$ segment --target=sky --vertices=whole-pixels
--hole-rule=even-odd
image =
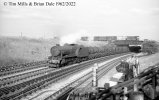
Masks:
[[[159,34],[158,36],[159,30],[159,0],[0,0],[0,35],[11,36],[19,36],[21,35],[34,38],[51,38],[55,36],[64,37],[70,35],[74,35],[80,36],[91,36],[95,35],[104,36],[139,36],[143,39],[159,40]],[[8,6],[4,6],[4,2],[21,2],[44,2],[42,3],[49,2],[76,2],[76,6]]]

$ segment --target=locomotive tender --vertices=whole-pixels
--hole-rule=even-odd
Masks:
[[[97,58],[111,55],[120,53],[124,53],[129,51],[128,47],[118,47],[114,46],[110,47],[105,46],[99,47],[84,47],[83,45],[71,44],[66,44],[63,46],[57,45],[52,47],[50,50],[51,56],[47,59],[49,59],[48,61],[50,65],[50,67],[60,67],[71,64],[78,63],[84,61],[93,59]]]

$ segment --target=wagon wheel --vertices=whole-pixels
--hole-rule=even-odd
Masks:
[[[76,58],[72,61],[72,65],[73,64],[77,63],[77,58]]]
[[[62,66],[64,66],[66,63],[65,59],[63,59],[61,60],[59,65]]]
[[[68,65],[74,64],[73,63],[73,59],[72,59],[68,61]]]
[[[59,68],[61,64],[56,64],[56,68]]]
[[[81,61],[80,58],[77,58],[76,61],[78,63],[82,62]]]

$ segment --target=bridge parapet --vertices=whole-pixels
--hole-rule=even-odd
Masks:
[[[139,46],[137,45],[142,45],[143,41],[131,40],[117,40],[113,42],[115,43],[114,44],[118,46],[125,46],[136,45]]]

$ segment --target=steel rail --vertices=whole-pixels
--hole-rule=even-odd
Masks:
[[[9,77],[1,79],[0,82],[0,88],[8,87],[13,85],[16,84],[22,83],[22,82],[30,80],[34,78],[39,77],[46,74],[54,71],[54,69],[51,69],[46,67],[46,69],[44,66],[44,68],[33,71],[28,72],[24,73]]]
[[[102,59],[96,59],[92,61],[91,60],[88,65],[88,61],[87,63],[83,63],[79,65],[71,67],[65,68],[63,68],[64,70],[55,71],[54,73],[50,73],[46,75],[39,77],[29,81],[9,87],[3,88],[0,89],[1,92],[0,93],[1,94],[0,97],[2,100],[5,99],[9,98],[10,99],[20,99],[21,97],[26,95],[32,93],[32,92],[45,87],[52,83],[57,81],[58,80],[62,77],[62,78],[67,76],[67,74],[69,75],[74,72],[74,73],[79,70],[85,69],[86,68],[90,65],[94,63],[99,61],[103,61],[109,58],[107,57],[102,58],[104,57],[100,58]],[[3,94],[6,94],[4,98]],[[70,71],[70,72],[68,71],[69,69]],[[54,82],[53,80],[54,78]],[[61,74],[58,74],[59,73]]]
[[[47,66],[49,65],[46,63],[44,64],[39,64],[31,66],[25,66],[18,68],[9,70],[9,71],[0,72],[0,77],[2,77],[8,75],[8,76],[12,74],[14,75],[15,73],[19,73],[25,71],[34,69]]]
[[[44,99],[45,100],[53,100],[59,97],[61,97],[57,95],[61,95],[59,94],[67,90],[72,89],[73,90],[75,88],[76,88],[83,84],[89,79],[89,82],[87,86],[86,87],[89,85],[89,87],[91,83],[90,80],[92,78],[91,74],[93,73],[91,72],[89,72],[89,73],[74,81],[69,84],[63,88],[59,90],[50,96]],[[114,61],[114,60],[100,67],[99,68],[97,74],[98,72],[98,80],[100,78],[106,73],[110,70],[111,70],[113,65],[118,65],[119,61],[123,58],[120,58],[116,61]],[[79,81],[81,82],[79,83],[74,86],[73,87],[73,89],[71,88],[69,87],[72,87],[73,84],[77,83]],[[80,81],[83,77],[84,78],[85,77],[87,77],[86,80]],[[106,66],[111,66],[107,68],[107,67],[105,69],[105,65]],[[89,77],[86,76],[90,75],[89,76]],[[30,100],[32,100],[31,98]]]

